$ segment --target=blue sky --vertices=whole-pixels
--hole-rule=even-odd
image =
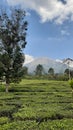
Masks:
[[[26,47],[25,52],[30,55],[37,57],[41,57],[43,56],[52,58],[56,59],[60,58],[59,59],[67,58],[68,57],[73,58],[73,29],[72,25],[73,23],[71,22],[66,22],[61,25],[56,24],[52,22],[48,22],[42,23],[41,24],[39,16],[33,11],[30,11],[30,15],[31,14],[28,19],[29,24],[28,26],[27,43],[28,43]]]
[[[14,6],[20,4],[22,8],[23,8],[28,12],[27,15],[26,20],[27,18],[28,24],[27,39],[27,43],[26,47],[24,51],[24,53],[30,56],[37,57],[46,57],[54,59],[62,59],[70,57],[68,58],[73,58],[73,0],[26,0],[28,1],[24,0],[2,0],[1,2],[0,0],[0,4],[3,3],[4,5],[8,3],[8,5]]]

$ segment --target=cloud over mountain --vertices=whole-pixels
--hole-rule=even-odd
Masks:
[[[26,0],[28,1],[24,0],[7,0],[9,4],[10,5],[14,5],[21,4],[21,6],[27,9],[30,9],[36,11],[39,15],[41,19],[42,22],[51,21],[53,21],[58,24],[62,24],[65,20],[69,20],[73,21],[73,0]]]
[[[54,60],[46,57],[36,58],[31,57],[33,56],[26,55],[24,56],[28,58],[25,58],[29,60],[25,60],[30,62],[25,62],[24,66],[27,66],[28,68],[28,72],[31,73],[35,73],[35,72],[37,65],[41,64],[42,65],[44,69],[44,73],[48,73],[49,68],[53,67],[51,68],[53,68],[55,73],[61,73],[59,74],[64,73],[65,69],[71,68],[69,69],[72,70],[73,70],[73,59],[68,58],[63,60],[58,60],[60,59]]]
[[[33,61],[34,60],[33,56],[27,55],[25,55],[25,60],[24,65],[29,63]]]
[[[28,72],[30,73],[34,73],[37,66],[37,65],[41,64],[42,65],[44,69],[44,73],[48,73],[49,68],[53,67],[52,68],[54,69],[55,73],[64,73],[65,70],[68,66],[65,64],[61,63],[61,62],[50,59],[48,58],[43,57],[39,58],[36,58],[31,62],[24,65],[28,67]]]

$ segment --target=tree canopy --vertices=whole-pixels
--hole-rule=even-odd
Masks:
[[[53,68],[49,68],[48,72],[49,74],[54,75],[54,69]]]
[[[20,80],[21,78],[21,72],[24,60],[24,56],[23,49],[25,48],[26,42],[26,35],[27,25],[27,21],[25,19],[25,11],[19,8],[20,9],[14,8],[12,9],[10,9],[9,13],[2,10],[2,12],[0,12],[0,74],[1,72],[2,76],[5,76],[6,84],[9,84],[11,82],[15,82]],[[8,91],[8,89],[6,86],[6,91]]]
[[[35,71],[35,74],[41,76],[43,72],[43,66],[40,64],[38,64]]]

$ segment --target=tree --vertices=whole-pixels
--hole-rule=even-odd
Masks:
[[[69,77],[69,79],[73,78],[73,70],[67,69],[63,72]]]
[[[68,81],[70,82],[69,83],[72,90],[72,98],[73,96],[73,79]]]
[[[70,73],[70,77],[73,78],[73,70],[71,70]]]
[[[3,78],[3,65],[1,61],[0,62],[0,80],[4,79]]]
[[[69,69],[65,69],[64,73],[68,75],[69,75]]]
[[[6,92],[8,92],[8,89],[10,82],[15,82],[20,81],[21,77],[21,72],[24,60],[23,48],[24,50],[26,43],[26,38],[27,22],[25,20],[25,11],[21,9],[15,8],[12,9],[11,8],[9,13],[7,12],[2,11],[0,14],[0,61],[2,65],[3,69],[2,67],[3,75],[5,76],[6,86]],[[0,71],[1,73],[1,68]]]
[[[53,68],[49,68],[48,72],[50,75],[54,75],[54,69]]]
[[[22,70],[24,71],[22,71],[23,75],[24,76],[28,75],[28,67],[24,66]]]
[[[38,64],[35,71],[35,74],[41,76],[43,72],[43,66],[40,64]]]

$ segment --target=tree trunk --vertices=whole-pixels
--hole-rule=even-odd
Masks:
[[[8,93],[9,86],[10,85],[6,83],[6,93]]]
[[[72,90],[72,99],[73,97],[73,88]]]
[[[8,93],[9,89],[9,80],[10,79],[6,78],[6,93]]]

